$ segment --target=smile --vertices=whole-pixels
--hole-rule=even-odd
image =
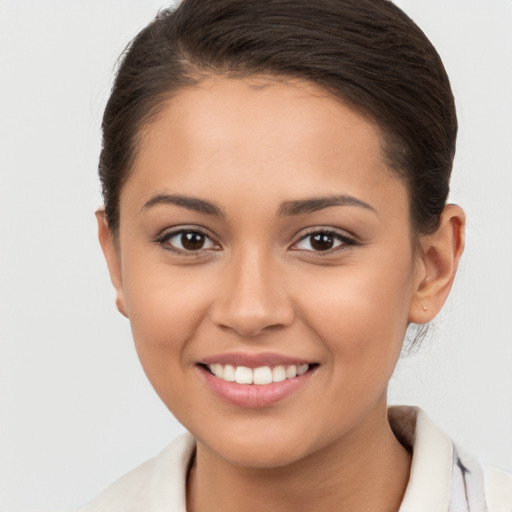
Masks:
[[[320,365],[316,362],[306,362],[306,360],[272,353],[244,354],[237,352],[208,357],[196,365],[206,385],[214,395],[223,401],[235,406],[245,408],[262,408],[272,406],[290,397],[306,386],[313,375],[317,373]]]
[[[274,367],[266,366],[251,368],[244,366],[235,366],[228,364],[224,365],[218,364],[211,364],[206,366],[214,376],[226,382],[235,382],[239,384],[254,385],[265,385],[282,382],[288,379],[293,379],[306,373],[310,366],[309,364],[295,365],[279,365]]]

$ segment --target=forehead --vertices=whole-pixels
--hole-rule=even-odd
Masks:
[[[239,195],[247,194],[247,200],[254,201],[256,197],[294,199],[301,196],[340,193],[371,196],[385,184],[403,188],[387,165],[380,129],[376,124],[319,87],[308,82],[274,80],[263,77],[243,79],[209,78],[192,87],[183,88],[173,95],[155,120],[145,128],[135,164],[123,195],[129,194],[133,200],[143,201],[145,196],[171,188],[171,192],[206,196],[215,193],[229,197],[234,190]]]

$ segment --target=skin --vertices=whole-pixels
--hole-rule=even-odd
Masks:
[[[397,511],[408,481],[411,455],[393,436],[386,414],[386,387],[397,362],[408,323],[427,323],[438,312],[448,295],[463,247],[464,214],[458,206],[446,206],[438,232],[418,240],[411,235],[408,190],[387,165],[378,126],[311,83],[254,78],[241,80],[212,77],[193,87],[177,91],[155,122],[146,127],[137,159],[120,197],[120,227],[117,239],[108,229],[103,210],[98,212],[99,235],[116,291],[118,309],[130,319],[137,351],[148,378],[166,405],[197,439],[197,451],[188,479],[188,509],[192,512],[338,510]],[[207,387],[197,364],[204,358],[229,351],[256,354],[268,351],[314,362],[318,365],[300,389],[270,407],[247,409],[224,402]],[[284,202],[348,195],[368,205],[344,204],[292,215],[282,215]],[[216,205],[224,215],[201,212],[182,206],[150,200],[163,194],[200,198]],[[162,236],[175,230],[199,228],[209,236],[202,249],[188,252],[179,247],[180,236]],[[353,245],[335,237],[331,251],[316,251],[307,235],[328,230],[354,240]]]

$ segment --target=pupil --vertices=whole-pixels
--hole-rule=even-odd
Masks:
[[[205,238],[201,233],[187,232],[182,233],[181,240],[182,245],[185,249],[190,250],[198,250],[202,248],[204,244]]]
[[[311,242],[311,246],[316,250],[320,251],[324,251],[328,250],[332,248],[334,243],[334,238],[332,235],[323,233],[324,234],[316,234],[312,236]]]

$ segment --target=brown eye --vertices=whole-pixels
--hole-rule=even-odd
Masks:
[[[332,234],[324,233],[318,233],[310,237],[310,244],[313,249],[319,251],[325,251],[333,248],[335,242],[335,238]]]
[[[205,241],[206,237],[202,233],[194,232],[183,232],[181,235],[181,244],[184,249],[192,251],[198,250],[203,248]]]
[[[357,245],[356,241],[346,235],[340,233],[329,231],[320,231],[312,232],[301,238],[291,249],[297,250],[315,252],[325,252],[333,250],[341,250],[349,246]]]
[[[178,252],[196,252],[207,249],[213,249],[217,246],[211,239],[211,238],[201,231],[193,230],[182,230],[167,234],[160,240],[160,244]]]

